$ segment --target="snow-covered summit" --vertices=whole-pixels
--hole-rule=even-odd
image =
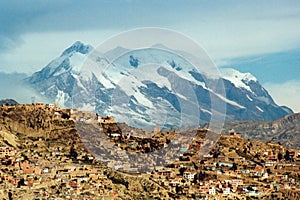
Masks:
[[[156,125],[165,121],[169,127],[182,122],[182,116],[186,122],[199,118],[206,122],[212,119],[211,113],[220,113],[226,115],[227,120],[269,120],[279,118],[290,112],[275,104],[271,97],[264,88],[260,85],[255,77],[249,73],[242,73],[233,69],[220,69],[222,80],[226,93],[222,93],[221,84],[215,79],[209,77],[195,69],[185,58],[181,52],[170,50],[159,44],[144,49],[132,50],[118,47],[100,55],[93,51],[93,47],[77,41],[57,58],[52,61],[40,71],[32,75],[27,81],[32,87],[42,94],[65,107],[94,108],[96,113],[104,115],[111,115],[118,120],[129,119],[141,124]],[[221,106],[213,107],[212,102],[222,102],[226,107],[227,113],[222,113]]]
[[[90,45],[86,45],[79,41],[76,41],[75,43],[64,51],[61,56],[67,55],[71,53],[77,52],[83,54],[87,54],[91,52],[94,48]]]
[[[246,89],[250,91],[252,91],[251,90],[248,84],[246,84],[252,81],[257,82],[257,79],[250,73],[243,73],[231,68],[222,68],[220,69],[221,77],[223,78],[230,81],[232,83],[237,87]]]

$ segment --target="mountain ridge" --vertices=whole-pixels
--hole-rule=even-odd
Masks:
[[[290,148],[300,149],[300,113],[296,113],[287,115],[282,118],[272,121],[239,121],[227,122],[224,126],[223,133],[227,133],[233,130],[241,134],[243,138],[248,138],[252,140],[257,140],[266,142],[271,141],[275,142],[279,142],[283,145]]]
[[[162,49],[148,49],[129,51],[120,46],[108,52],[112,57],[115,53],[126,51],[111,64],[103,55],[94,54],[93,47],[77,41],[63,52],[61,56],[53,60],[44,68],[25,80],[29,85],[43,95],[65,107],[75,107],[93,110],[103,115],[112,115],[121,121],[131,119],[134,123],[150,125],[158,124],[159,120],[150,123],[152,115],[164,119],[165,117],[161,111],[168,114],[167,119],[168,123],[178,125],[182,119],[181,114],[189,121],[194,121],[200,117],[200,121],[206,122],[211,120],[213,111],[225,115],[219,105],[226,105],[226,121],[237,120],[274,120],[291,113],[292,110],[277,105],[267,91],[262,87],[254,76],[249,73],[242,73],[232,69],[221,69],[221,76],[221,83],[197,71],[183,58]],[[193,102],[200,105],[198,113],[189,107]],[[219,104],[215,109],[213,103],[214,98]],[[122,103],[114,99],[123,99]],[[179,111],[178,105],[184,106]],[[223,84],[224,94],[221,93]],[[121,107],[125,103],[130,105]]]

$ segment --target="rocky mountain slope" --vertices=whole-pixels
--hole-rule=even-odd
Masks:
[[[156,47],[133,51],[119,47],[101,55],[91,47],[80,42],[76,42],[40,71],[25,80],[31,87],[49,99],[65,107],[74,107],[86,110],[92,110],[102,115],[109,115],[114,117],[119,121],[124,121],[132,125],[152,128],[156,125],[170,127],[175,126],[180,127],[181,123],[195,125],[198,121],[205,122],[210,121],[214,113],[219,116],[226,116],[226,120],[274,120],[293,112],[289,108],[276,105],[272,98],[268,93],[250,73],[241,73],[232,69],[221,69],[220,78],[215,78],[204,72],[199,72],[186,60],[181,56],[171,53],[167,47]],[[111,64],[109,59],[115,55],[120,55]]]
[[[224,133],[228,133],[228,131],[233,130],[240,133],[243,137],[255,140],[266,141],[264,142],[270,141],[279,142],[283,145],[291,148],[300,149],[300,113],[288,115],[280,119],[273,121],[235,121],[226,123],[224,127]]]

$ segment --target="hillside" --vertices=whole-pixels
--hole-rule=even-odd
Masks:
[[[155,196],[168,197],[168,193],[166,192],[158,185],[144,177],[133,176],[115,171],[103,165],[92,156],[81,143],[80,138],[76,131],[74,121],[62,118],[61,115],[57,115],[54,110],[41,109],[30,105],[25,106],[11,107],[6,109],[0,108],[0,138],[1,146],[16,147],[15,149],[19,164],[29,166],[24,168],[15,167],[15,160],[13,164],[11,159],[4,159],[0,157],[2,165],[0,173],[0,194],[8,195],[8,191],[12,191],[13,195],[13,199],[34,199],[34,197],[42,197],[45,195],[49,197],[59,197],[61,193],[70,194],[70,196],[74,196],[70,190],[76,182],[63,182],[59,185],[53,176],[48,181],[40,176],[46,173],[40,170],[50,170],[49,174],[65,172],[76,179],[76,177],[85,174],[89,180],[86,184],[80,183],[86,188],[76,195],[83,197],[90,196],[88,191],[93,191],[92,184],[98,184],[97,189],[94,194],[98,196],[100,192],[104,198],[113,198],[116,192],[120,198],[133,199],[140,197]],[[32,184],[31,179],[25,179],[25,184],[20,185],[21,178],[13,178],[16,177],[22,177],[27,174],[31,170],[37,176],[41,177],[39,185],[27,187]],[[144,191],[143,185],[148,185],[148,188],[152,190],[151,193]],[[3,175],[8,178],[10,183],[3,182]],[[75,172],[71,173],[74,169],[80,171],[78,176]],[[6,169],[14,169],[16,172],[10,172]],[[92,172],[95,177],[86,175]],[[63,181],[62,176],[59,180]],[[19,185],[22,190],[18,189]],[[101,181],[97,181],[100,177]],[[62,113],[66,112],[62,110]]]
[[[87,120],[74,121],[69,109],[53,108],[42,108],[38,105],[19,105],[4,108],[0,108],[0,166],[0,195],[5,198],[12,197],[12,199],[75,198],[89,199],[93,198],[116,199],[189,199],[202,198],[251,199],[255,197],[272,198],[276,196],[298,199],[300,188],[300,158],[295,150],[286,148],[275,143],[265,143],[241,138],[237,135],[230,136],[222,135],[209,152],[201,155],[200,150],[207,145],[212,144],[212,139],[218,136],[206,129],[198,129],[181,132],[158,132],[149,137],[145,134],[140,138],[136,136],[114,138],[111,133],[120,133],[117,123],[109,123],[96,126],[96,122],[90,120],[95,117],[92,113],[78,111],[78,115],[83,116]],[[144,173],[126,173],[116,170],[117,163],[108,167],[102,159],[97,157],[95,153],[101,144],[96,139],[87,143],[86,138],[78,134],[78,128],[84,129],[88,132],[93,131],[96,137],[105,138],[113,144],[114,148],[126,149],[132,153],[143,153],[156,151],[170,145],[176,145],[173,138],[177,135],[196,133],[193,137],[191,144],[179,149],[178,159],[174,160],[167,165],[156,165],[155,170]],[[146,132],[139,129],[134,129],[124,124],[119,124],[127,130]],[[85,144],[93,144],[95,152],[91,153]],[[121,154],[117,153],[113,156],[122,158]],[[151,163],[144,163],[146,166]]]
[[[273,121],[240,121],[226,122],[224,128],[223,133],[227,133],[232,129],[242,135],[242,137],[251,139],[252,140],[256,140],[268,142],[268,141],[279,142],[283,145],[290,148],[300,149],[300,113],[288,115],[280,119]]]

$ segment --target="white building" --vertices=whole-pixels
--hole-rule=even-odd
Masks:
[[[119,133],[111,133],[110,136],[113,137],[120,137],[122,135]]]
[[[215,187],[210,187],[209,190],[209,195],[215,195],[216,193]]]
[[[195,175],[194,173],[190,172],[184,172],[183,175],[184,178],[189,180],[193,180]]]
[[[223,190],[223,194],[226,195],[230,195],[231,191],[230,192],[230,188],[226,188]]]

